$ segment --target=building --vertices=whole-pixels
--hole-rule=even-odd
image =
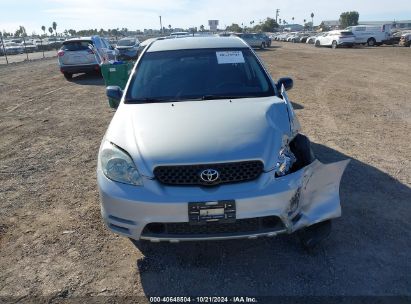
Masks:
[[[216,32],[217,30],[217,28],[219,24],[219,20],[209,20],[208,22],[210,29],[211,32]]]

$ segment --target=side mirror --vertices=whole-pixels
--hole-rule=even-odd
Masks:
[[[111,108],[118,108],[118,106],[122,97],[123,93],[123,92],[119,86],[108,86],[106,89],[106,94],[109,99],[109,103]]]
[[[285,78],[280,78],[277,83],[277,88],[280,92],[281,88],[281,87],[283,84],[286,91],[287,91],[293,88],[293,79],[292,79],[288,77],[283,77]]]

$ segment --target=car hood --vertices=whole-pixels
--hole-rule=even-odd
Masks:
[[[121,104],[113,118],[106,134],[105,139],[117,145],[129,153],[141,173],[146,176],[152,176],[154,168],[159,165],[198,164],[229,162],[247,160],[263,160],[265,170],[273,168],[277,160],[277,155],[290,131],[290,125],[286,106],[283,100],[276,97],[265,97],[261,98],[228,100],[196,101],[169,103],[134,104]]]

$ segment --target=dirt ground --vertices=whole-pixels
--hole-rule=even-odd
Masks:
[[[182,244],[159,246],[158,251],[146,256],[139,252],[129,240],[112,234],[104,227],[101,219],[96,181],[96,160],[99,144],[114,113],[108,106],[103,80],[99,77],[80,75],[68,83],[58,70],[56,59],[0,66],[0,299],[13,301],[27,300],[34,295],[53,301],[93,296],[103,301],[109,300],[111,296],[141,296],[143,301],[148,296],[168,295],[179,296],[191,295],[306,296],[389,296],[396,295],[411,296],[411,136],[411,52],[409,48],[387,47],[348,49],[320,49],[300,44],[274,43],[274,48],[258,52],[275,79],[284,76],[294,77],[295,85],[289,94],[292,99],[304,131],[314,143],[314,150],[320,161],[329,162],[350,158],[351,162],[344,174],[340,190],[343,216],[334,221],[332,236],[313,252],[303,251],[294,235],[270,239]]]

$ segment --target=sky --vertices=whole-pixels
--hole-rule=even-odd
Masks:
[[[28,34],[41,33],[41,26],[50,27],[53,21],[57,22],[57,32],[67,29],[73,29],[77,30],[95,28],[126,28],[130,30],[159,29],[159,16],[162,16],[163,26],[177,28],[199,27],[203,24],[208,29],[208,20],[213,19],[219,20],[220,24],[219,28],[224,28],[232,23],[243,24],[249,26],[251,21],[258,22],[268,17],[275,18],[275,10],[280,9],[279,18],[291,23],[294,16],[294,23],[302,24],[304,19],[310,20],[310,14],[314,13],[314,24],[318,24],[323,20],[337,20],[343,11],[359,11],[361,21],[376,21],[411,20],[411,0],[396,0],[392,6],[388,0],[288,0],[284,1],[270,0],[113,0],[109,1],[97,0],[0,0],[0,31],[14,32],[20,24],[25,27]]]

